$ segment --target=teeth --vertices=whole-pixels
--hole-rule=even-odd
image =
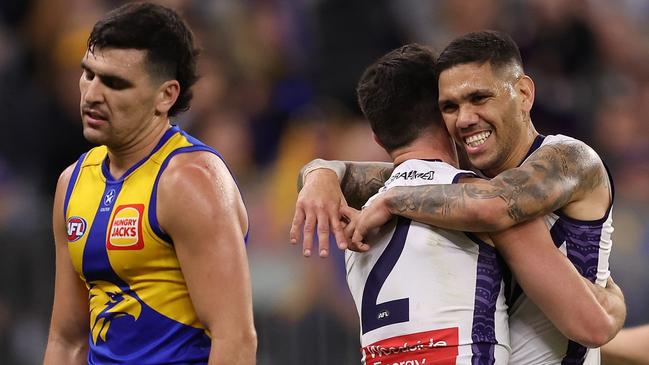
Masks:
[[[476,147],[484,143],[489,136],[491,135],[491,131],[486,131],[465,138],[465,143],[470,146],[472,147]]]

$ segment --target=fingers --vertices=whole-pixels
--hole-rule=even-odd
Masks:
[[[330,221],[331,230],[333,231],[336,242],[339,249],[344,250],[347,248],[347,239],[344,233],[342,225],[340,219],[335,219],[333,215],[330,215],[331,220]]]
[[[303,208],[297,207],[292,223],[289,235],[291,245],[296,245],[300,238],[301,228],[305,222],[305,214]]]
[[[317,233],[319,245],[319,256],[324,258],[328,256],[329,244],[329,218],[326,213],[321,211],[317,216]]]
[[[316,220],[315,215],[307,213],[303,229],[304,233],[303,238],[303,255],[308,258],[311,254],[312,247],[316,224]]]

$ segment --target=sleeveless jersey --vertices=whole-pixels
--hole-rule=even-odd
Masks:
[[[73,171],[65,197],[64,212],[67,225],[68,247],[74,268],[89,289],[90,326],[88,364],[206,364],[209,356],[211,339],[195,313],[171,239],[159,226],[156,215],[156,193],[159,179],[172,157],[180,153],[203,151],[218,153],[174,126],[167,131],[150,154],[131,168],[119,180],[112,177],[108,169],[107,148],[103,146],[93,148],[79,159]]]
[[[359,314],[361,326],[362,363],[366,365],[419,364],[451,365],[470,364],[506,364],[509,356],[509,337],[502,271],[502,262],[493,247],[479,240],[476,236],[458,231],[444,230],[399,217],[380,229],[377,236],[368,238],[372,241],[372,248],[366,253],[346,252],[347,281]],[[453,183],[462,175],[475,176],[471,172],[459,170],[441,161],[409,160],[396,167],[392,175],[385,185],[367,204],[371,204],[373,199],[394,186],[410,186]]]
[[[510,364],[517,365],[600,365],[599,349],[589,349],[566,338],[514,282],[510,300],[510,333],[512,349]],[[593,221],[583,221],[571,218],[558,211],[545,216],[545,220],[555,244],[570,260],[582,275],[598,285],[605,286],[610,273],[609,268],[609,257],[612,245],[611,236],[613,232],[611,206],[601,219]],[[578,140],[562,135],[552,135],[545,137],[539,136],[530,150],[528,156],[533,154],[539,147],[553,144],[574,143]],[[609,175],[609,182],[613,188],[613,180]]]

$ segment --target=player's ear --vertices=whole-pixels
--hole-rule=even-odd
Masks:
[[[179,95],[180,89],[179,82],[176,80],[167,80],[160,85],[157,92],[155,108],[156,114],[165,114],[169,111],[176,101]]]
[[[527,113],[529,113],[532,107],[534,101],[535,95],[535,86],[533,81],[528,75],[522,75],[516,83],[515,87],[518,92],[520,99],[522,110]]]

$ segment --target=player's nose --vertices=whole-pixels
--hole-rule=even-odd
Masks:
[[[92,104],[97,103],[103,101],[103,88],[101,83],[97,77],[92,80],[87,81],[82,89],[82,96],[86,104]]]
[[[458,112],[456,127],[460,129],[464,129],[469,128],[479,122],[479,117],[477,111],[471,106],[460,106]]]

